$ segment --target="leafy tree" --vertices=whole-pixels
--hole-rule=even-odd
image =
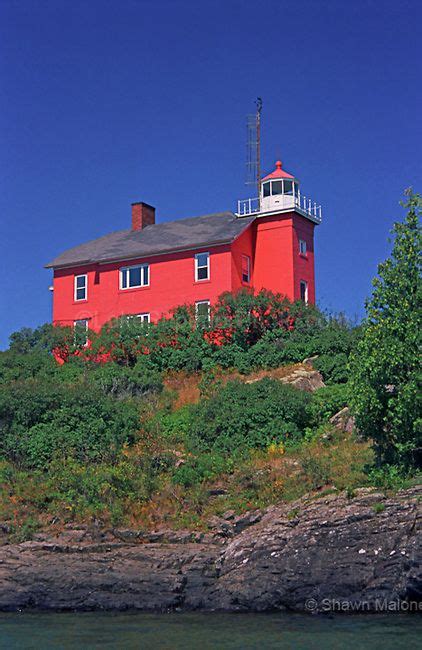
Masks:
[[[391,257],[379,265],[377,278],[373,281],[374,288],[372,298],[366,303],[367,315],[363,330],[363,336],[352,359],[351,397],[358,428],[369,438],[374,440],[379,465],[383,462],[408,466],[421,464],[421,418],[420,383],[421,315],[421,231],[419,222],[422,206],[422,196],[407,191],[408,200],[402,205],[409,210],[403,223],[395,223],[392,232],[395,236]]]
[[[75,340],[73,328],[53,326],[52,324],[47,323],[35,329],[25,327],[18,331],[10,334],[10,351],[19,354],[27,354],[36,351],[46,351],[50,352],[58,348],[66,347],[72,353],[78,346],[75,345]]]

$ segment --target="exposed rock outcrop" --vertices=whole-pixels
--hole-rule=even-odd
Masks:
[[[322,375],[311,366],[311,359],[306,359],[302,364],[294,368],[290,373],[280,377],[275,377],[283,383],[291,385],[298,389],[313,393],[316,390],[325,386]],[[245,383],[249,384],[261,381],[262,377],[261,378],[257,378],[246,380]],[[266,376],[272,376],[270,370]]]
[[[281,383],[287,383],[301,390],[309,392],[313,392],[316,390],[325,386],[322,376],[318,371],[311,368],[306,368],[300,369],[293,370],[292,374],[280,379]]]
[[[389,498],[368,488],[359,490],[355,498],[349,500],[345,494],[314,498],[304,498],[292,504],[275,506],[238,517],[229,511],[217,522],[211,522],[209,532],[194,534],[184,531],[163,531],[155,538],[136,531],[124,530],[93,533],[84,529],[64,531],[59,537],[16,544],[3,544],[0,548],[0,609],[13,610],[30,607],[60,609],[125,609],[164,610],[177,608],[264,611],[281,609],[304,610],[310,598],[315,612],[326,599],[345,601],[366,601],[373,608],[377,599],[422,601],[421,555],[419,526],[421,489],[416,488]],[[229,526],[230,536],[221,535],[219,531],[223,522]]]
[[[334,425],[338,430],[348,433],[352,433],[355,429],[355,418],[351,415],[350,408],[346,406],[330,418],[330,423]]]

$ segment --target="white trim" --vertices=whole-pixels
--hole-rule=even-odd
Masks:
[[[196,253],[194,257],[195,263],[195,282],[201,282],[205,281],[210,280],[210,253],[206,251],[198,253]],[[205,266],[201,265],[200,267],[198,264],[198,258],[202,255],[206,255],[207,257],[207,265]],[[203,269],[206,268],[207,270],[207,277],[205,278],[198,278],[198,275],[199,269]]]
[[[119,268],[119,289],[124,290],[150,286],[150,266],[147,262],[143,264],[140,264],[131,266],[127,266]],[[130,274],[130,270],[141,268],[141,283],[138,285],[129,285]],[[144,268],[148,269],[148,282],[144,282]],[[123,279],[125,273],[127,287],[123,287]]]
[[[302,301],[302,288],[303,284],[305,288],[304,297],[305,297],[304,301],[307,306],[308,302],[308,282],[303,280],[300,280],[300,298]]]
[[[198,319],[198,306],[201,305],[206,304],[208,307],[208,315],[207,317],[209,322],[210,314],[210,300],[201,300],[195,302],[195,318]]]
[[[148,312],[143,312],[145,313],[140,313],[135,315],[135,317],[141,319],[141,322],[145,322],[150,323],[150,313]]]
[[[74,301],[77,302],[82,301],[86,301],[88,298],[88,275],[86,274],[79,274],[74,276]],[[85,279],[84,287],[77,287],[77,281],[80,277]],[[77,295],[77,291],[84,289],[85,293],[83,298],[78,298]]]
[[[307,254],[307,244],[305,240],[301,239],[299,239],[299,253],[302,255],[306,256]]]

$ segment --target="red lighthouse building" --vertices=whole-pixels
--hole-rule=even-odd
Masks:
[[[314,252],[314,227],[321,222],[321,208],[302,195],[297,178],[286,172],[278,160],[275,170],[261,180],[259,198],[239,201],[237,213],[227,212],[156,223],[154,208],[142,202],[132,204],[132,223],[130,229],[115,232],[65,251],[46,266],[54,270],[53,299],[53,323],[63,325],[82,325],[95,331],[112,318],[131,314],[153,323],[177,306],[186,303],[195,303],[198,313],[204,314],[223,292],[248,287],[257,291],[263,288],[283,294],[291,300],[301,299],[310,303],[315,303]]]

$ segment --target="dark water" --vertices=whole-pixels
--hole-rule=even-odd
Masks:
[[[207,650],[246,649],[333,650],[341,649],[364,650],[393,650],[422,648],[422,616],[413,615],[337,616],[333,617],[305,616],[293,614],[236,614],[188,613],[156,614],[61,613],[0,614],[0,648],[10,650],[38,649],[42,650],[59,649],[109,648],[128,649],[192,649]]]

